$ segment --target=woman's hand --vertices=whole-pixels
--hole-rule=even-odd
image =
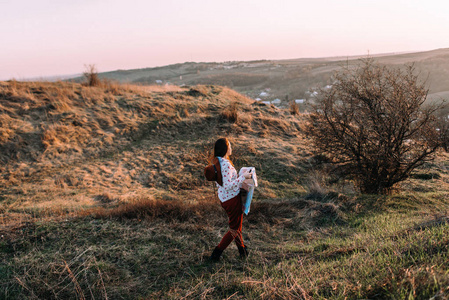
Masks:
[[[244,182],[242,184],[242,189],[244,189],[247,193],[249,191],[250,187],[250,185],[248,183]]]
[[[252,173],[251,173],[247,171],[243,173],[243,176],[247,179],[253,178],[252,177]]]

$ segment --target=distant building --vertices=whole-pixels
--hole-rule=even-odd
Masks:
[[[258,95],[261,97],[266,97],[270,95],[266,92],[262,92]]]
[[[272,103],[269,101],[262,101],[262,103],[269,105]]]
[[[300,104],[301,104],[305,102],[305,99],[295,99],[295,103]]]
[[[281,102],[281,100],[280,99],[276,99],[271,102],[274,104],[280,104]]]
[[[158,84],[162,84],[163,83],[162,80],[156,80],[155,82]]]
[[[259,98],[254,99],[257,101],[261,101],[263,99]]]

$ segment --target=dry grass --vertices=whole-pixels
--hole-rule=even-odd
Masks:
[[[313,199],[321,199],[325,197],[330,191],[329,185],[327,182],[329,175],[323,170],[311,170],[308,175],[308,179],[306,187],[307,193],[307,194],[306,198]]]
[[[0,180],[1,186],[0,195],[5,201],[0,205],[0,209],[8,214],[21,213],[27,214],[31,211],[51,211],[54,204],[63,210],[74,211],[97,205],[105,206],[125,202],[136,197],[149,196],[165,199],[188,198],[192,193],[196,195],[210,194],[213,188],[204,181],[201,170],[206,163],[216,137],[224,135],[232,139],[236,146],[235,158],[237,166],[254,165],[262,177],[272,177],[258,190],[263,198],[275,197],[277,193],[271,181],[278,182],[296,172],[303,173],[302,167],[310,155],[309,149],[299,145],[303,142],[299,130],[300,119],[292,119],[287,112],[268,107],[253,105],[254,101],[226,88],[214,86],[199,86],[182,88],[174,86],[144,86],[126,85],[105,81],[100,86],[88,87],[74,83],[13,82],[1,82],[0,88],[1,102],[0,118],[1,126]],[[238,118],[233,124],[222,118],[221,112],[231,109],[238,112]],[[304,190],[293,185],[289,185],[279,193],[283,195]],[[296,149],[290,154],[286,153],[286,149]],[[273,157],[277,159],[276,166],[272,166]],[[279,170],[286,167],[287,173]]]
[[[289,106],[290,112],[293,115],[299,115],[300,111],[299,106],[295,101],[292,101]]]
[[[6,259],[1,276],[4,288],[1,297],[56,298],[96,297],[95,299],[118,298],[176,299],[185,298],[224,299],[231,297],[246,299],[311,299],[320,298],[337,299],[346,297],[350,299],[371,298],[403,298],[411,293],[416,298],[448,295],[446,270],[447,262],[447,214],[434,218],[427,210],[447,208],[446,200],[428,196],[415,199],[415,207],[406,213],[386,212],[394,206],[406,204],[407,196],[394,200],[385,195],[383,199],[371,199],[375,206],[365,208],[362,214],[352,214],[350,207],[343,209],[331,201],[318,202],[301,198],[266,202],[255,202],[249,216],[244,218],[244,236],[250,248],[250,257],[245,261],[238,260],[238,251],[233,244],[225,251],[223,259],[217,264],[208,263],[207,257],[226,229],[227,220],[219,205],[211,199],[187,202],[139,198],[115,208],[101,208],[85,211],[84,216],[51,222],[30,222],[18,228],[0,232],[6,236],[1,245],[0,254]],[[433,198],[435,203],[424,203]],[[368,201],[362,197],[358,202]]]
[[[378,197],[352,194],[330,180],[329,175],[317,167],[308,142],[301,132],[302,115],[291,115],[289,111],[260,105],[228,89],[215,86],[199,86],[164,90],[112,83],[97,88],[68,83],[38,83],[0,82],[1,161],[0,166],[0,298],[9,299],[115,299],[119,298],[172,299],[308,299],[404,298],[410,294],[418,298],[429,298],[439,293],[443,299],[447,294],[447,223],[442,221],[448,210],[449,169],[447,153],[441,153],[436,161],[402,186],[402,191],[399,195]],[[241,261],[234,245],[225,251],[223,261],[212,265],[206,259],[227,229],[227,219],[214,194],[213,186],[204,180],[202,172],[217,136],[228,136],[233,144],[233,161],[237,168],[244,166],[256,166],[260,186],[257,190],[250,214],[244,218],[243,233],[250,250],[249,260]],[[237,103],[238,119],[232,124],[220,115],[233,101]],[[55,109],[58,96],[65,105]]]
[[[148,221],[153,221],[159,219],[163,219],[168,222],[191,223],[195,223],[199,224],[206,223],[210,219],[223,221],[223,215],[221,209],[217,204],[214,198],[210,198],[204,199],[190,203],[184,201],[162,200],[157,200],[153,198],[139,198],[133,199],[114,208],[101,208],[99,207],[88,210],[82,211],[80,215],[92,215],[97,218],[106,219],[110,218],[119,220],[128,219],[144,219]]]
[[[141,86],[131,85],[126,85],[125,83],[124,87],[129,86],[133,91],[150,92],[164,93],[169,92],[181,92],[185,90],[185,89],[176,85],[145,85]]]
[[[236,102],[232,102],[231,104],[222,111],[221,116],[225,119],[232,123],[234,123],[238,121],[238,117],[239,115],[238,110],[238,106]]]

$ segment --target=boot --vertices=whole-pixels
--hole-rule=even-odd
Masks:
[[[210,259],[213,261],[218,261],[220,257],[223,252],[223,250],[221,250],[217,247],[216,246],[212,253]]]
[[[238,248],[240,255],[241,258],[245,258],[248,257],[249,251],[248,253],[248,248],[245,246],[241,247],[243,246],[238,246]]]

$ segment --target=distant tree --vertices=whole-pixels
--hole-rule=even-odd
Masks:
[[[405,70],[400,68],[387,68],[376,63],[371,59],[366,59],[353,68],[347,67],[336,74],[334,83],[330,89],[322,91],[318,96],[314,111],[309,118],[307,129],[317,149],[328,156],[336,166],[336,172],[344,177],[353,179],[363,193],[389,193],[395,184],[408,178],[413,170],[433,158],[433,153],[444,144],[442,137],[447,135],[447,127],[437,129],[438,123],[435,113],[439,111],[440,105],[424,105],[428,91],[415,74],[413,66],[408,66]]]
[[[101,81],[98,75],[98,73],[94,64],[89,64],[91,65],[85,65],[85,72],[83,72],[83,76],[84,76],[87,82],[85,83],[89,86],[99,86],[101,83]]]

